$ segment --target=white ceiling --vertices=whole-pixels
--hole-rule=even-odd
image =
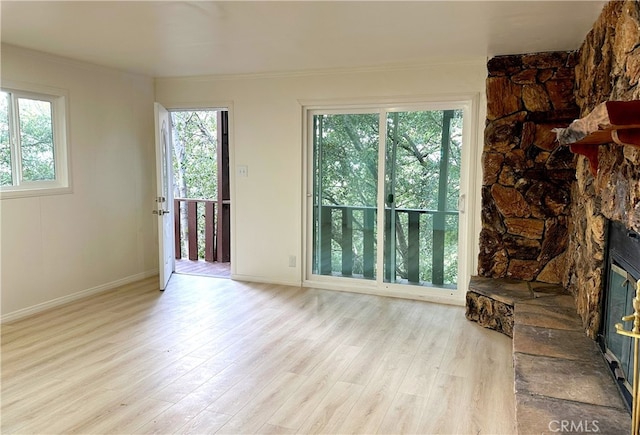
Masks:
[[[254,2],[186,1],[81,1],[71,2],[53,1],[35,2],[2,0],[1,5],[1,42],[156,77],[220,74],[237,74],[298,71],[421,63],[555,50],[577,49],[602,9],[605,1],[325,1]]]

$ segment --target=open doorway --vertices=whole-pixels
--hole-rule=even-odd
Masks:
[[[224,277],[230,277],[230,209],[229,164],[228,111],[224,109],[170,110],[172,146],[174,208],[175,272],[180,273]]]

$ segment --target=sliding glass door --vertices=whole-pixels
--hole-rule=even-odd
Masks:
[[[387,114],[386,167],[385,181],[384,282],[440,286],[453,286],[457,285],[458,253],[458,214],[457,205],[460,192],[460,174],[462,131],[462,110],[456,110],[391,112]]]
[[[359,113],[354,114],[318,114],[313,116],[313,157],[314,167],[313,174],[314,203],[313,212],[313,274],[376,279],[376,225],[378,182],[379,113]]]
[[[459,201],[462,162],[463,110],[458,108],[432,110],[424,109],[401,110],[379,107],[370,109],[345,111],[317,109],[309,111],[310,181],[310,272],[312,276],[375,281],[377,285],[394,284],[454,289],[458,280]]]

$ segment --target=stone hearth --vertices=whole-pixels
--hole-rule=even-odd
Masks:
[[[494,279],[475,276],[471,280],[466,297],[466,317],[470,320],[477,322],[482,326],[502,333],[513,338],[513,312],[515,303],[527,301],[538,298],[568,294],[561,286],[543,283],[509,279]],[[567,315],[564,320],[567,321],[574,316]],[[571,314],[575,315],[575,310]]]
[[[507,279],[472,277],[467,296],[467,318],[513,337],[517,427],[520,434],[553,433],[562,420],[583,425],[582,429],[571,432],[597,432],[611,434],[626,434],[631,424],[631,420],[608,366],[596,344],[584,333],[581,320],[577,314],[573,297],[560,286]],[[495,305],[503,308],[496,310]]]

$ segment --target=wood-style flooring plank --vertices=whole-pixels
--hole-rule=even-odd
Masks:
[[[340,345],[325,357],[324,361],[314,369],[300,387],[284,401],[283,405],[272,415],[268,422],[274,426],[295,430],[299,429],[307,418],[325,397],[338,380],[341,374],[352,361],[361,348],[353,346]]]
[[[174,275],[164,293],[158,290],[157,278],[140,281],[3,325],[1,337],[2,376],[0,414],[0,432],[9,434],[241,433],[513,433],[515,429],[511,342],[507,337],[464,320],[464,308],[351,293],[241,282],[188,275]]]
[[[160,414],[173,405],[173,403],[161,401],[145,397],[133,397],[127,394],[123,394],[106,403],[101,409],[97,409],[89,414],[82,421],[78,421],[75,425],[70,425],[65,430],[66,432],[80,434],[102,433],[106,434],[113,433],[133,433],[140,425],[140,421],[146,421],[151,416],[155,416]]]
[[[338,433],[338,429],[342,426],[343,422],[355,404],[360,396],[364,387],[360,385],[340,381],[335,383],[329,392],[306,420],[298,431],[298,433],[307,434],[329,434]]]
[[[422,396],[406,394],[398,392],[391,403],[387,412],[383,420],[378,428],[377,433],[384,434],[398,433],[405,434],[419,434],[420,423],[425,408],[426,398]]]
[[[381,360],[378,368],[363,390],[360,396],[338,430],[339,433],[376,433],[381,423],[392,403],[401,382],[405,376],[414,356],[410,354],[399,354],[386,352]]]
[[[254,433],[268,421],[284,401],[293,394],[306,379],[306,376],[288,372],[284,372],[276,376],[273,381],[260,390],[255,392],[251,401],[235,414],[217,433],[236,435],[234,434]]]

